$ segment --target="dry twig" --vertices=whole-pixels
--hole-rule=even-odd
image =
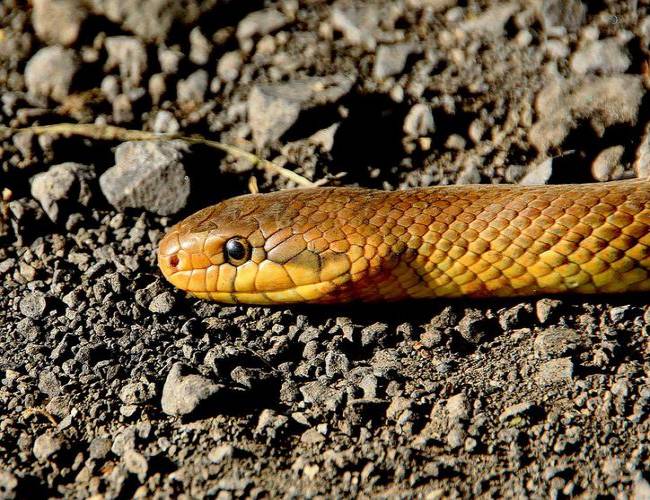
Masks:
[[[201,144],[224,152],[238,158],[243,158],[255,165],[275,174],[280,175],[304,187],[313,187],[317,185],[297,173],[234,146],[196,136],[184,136],[180,134],[160,134],[137,130],[133,130],[111,125],[60,123],[49,125],[37,125],[21,128],[15,128],[0,126],[0,133],[5,132],[15,133],[25,131],[31,132],[37,135],[48,134],[57,134],[65,136],[81,136],[97,140],[120,141],[167,140],[182,140],[191,144]]]

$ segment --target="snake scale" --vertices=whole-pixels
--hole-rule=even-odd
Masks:
[[[318,188],[239,196],[199,211],[171,228],[159,245],[158,263],[167,281],[197,297],[228,303],[273,304],[302,302],[323,303],[393,301],[414,298],[460,297],[510,297],[570,292],[582,294],[650,291],[650,181],[643,179],[604,183],[528,187],[515,185],[430,187],[388,192],[357,188]]]

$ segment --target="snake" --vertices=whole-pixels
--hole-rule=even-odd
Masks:
[[[650,291],[650,179],[632,179],[599,183],[529,186],[512,184],[439,186],[388,191],[351,187],[328,187],[292,189],[265,194],[250,194],[231,198],[198,211],[173,226],[159,242],[158,264],[167,281],[196,297],[231,304],[261,304],[379,302],[411,299],[517,297],[570,293],[584,294]]]

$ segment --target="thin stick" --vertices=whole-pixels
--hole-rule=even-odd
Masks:
[[[0,126],[0,133],[5,132],[14,133],[24,131],[28,131],[37,135],[48,134],[59,134],[65,136],[76,135],[98,140],[117,141],[170,140],[182,140],[191,144],[201,144],[224,152],[238,158],[243,158],[255,165],[263,168],[272,173],[283,176],[301,186],[310,187],[316,187],[315,183],[294,172],[239,148],[231,145],[194,136],[184,136],[180,134],[164,134],[128,129],[110,125],[60,123],[49,125],[37,125],[21,128],[15,128]]]

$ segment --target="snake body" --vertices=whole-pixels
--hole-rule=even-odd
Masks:
[[[512,185],[432,187],[389,192],[357,188],[328,188],[302,189],[235,197],[197,212],[173,227],[160,243],[158,262],[165,277],[174,285],[198,297],[229,303],[267,304],[301,302],[332,303],[357,300],[370,302],[400,300],[409,298],[523,296],[569,292],[581,294],[650,291],[650,180],[632,180],[607,183],[529,187]]]

